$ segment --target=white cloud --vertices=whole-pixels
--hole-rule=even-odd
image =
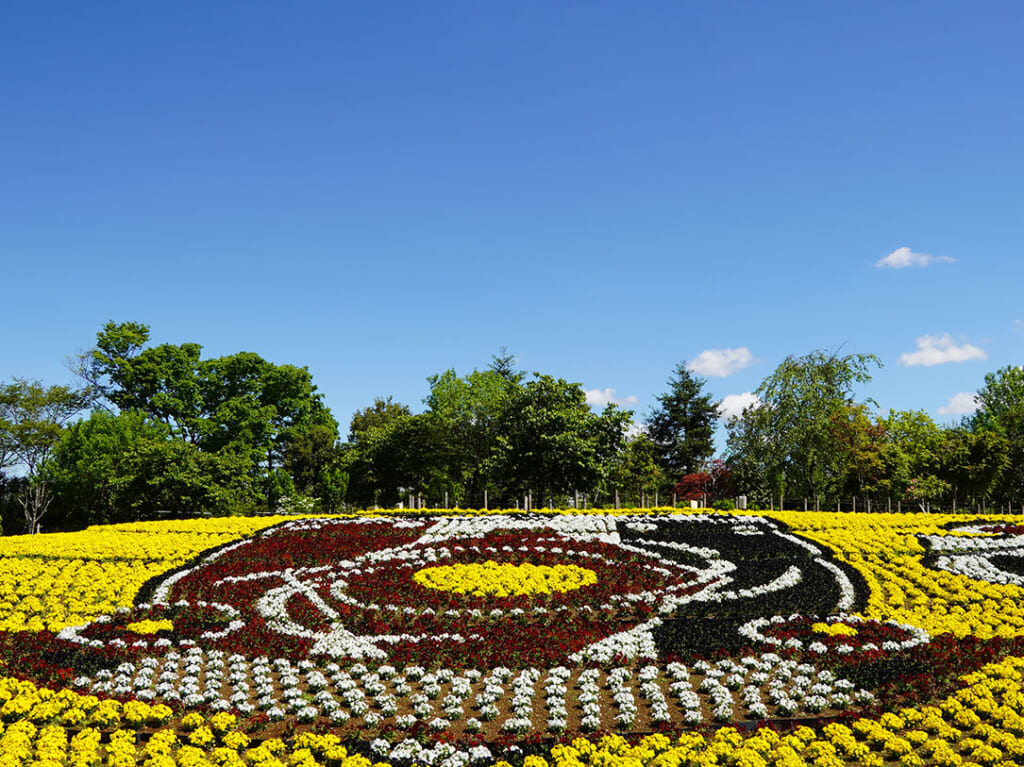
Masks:
[[[604,389],[590,389],[585,391],[587,404],[594,406],[603,407],[609,404],[615,404],[621,406],[633,406],[638,404],[638,398],[634,395],[630,395],[623,397],[615,397],[616,389],[612,388]]]
[[[945,333],[937,336],[927,335],[921,336],[916,339],[917,351],[902,354],[899,359],[899,364],[906,366],[931,366],[945,363],[987,359],[987,353],[977,346],[967,343],[958,346],[950,334]]]
[[[694,359],[687,363],[688,369],[701,375],[715,377],[726,377],[752,364],[754,359],[750,351],[746,346],[733,349],[711,349],[703,351]]]
[[[897,269],[915,266],[922,267],[935,263],[953,263],[955,259],[945,256],[934,256],[929,254],[913,252],[909,247],[900,247],[875,263],[875,267],[885,267]]]
[[[757,407],[761,405],[761,402],[757,396],[751,392],[745,392],[741,394],[731,394],[724,397],[718,406],[718,410],[722,418],[727,420],[733,417],[741,415],[743,410],[749,407]]]
[[[641,423],[632,420],[626,428],[625,434],[627,438],[632,439],[646,432],[645,426]]]
[[[1014,320],[1012,325],[1014,332],[1021,332],[1024,328],[1024,320],[1018,319]]]
[[[956,394],[951,397],[947,405],[943,406],[938,409],[938,414],[943,415],[956,415],[972,413],[978,409],[979,403],[976,394],[968,392],[962,392]]]

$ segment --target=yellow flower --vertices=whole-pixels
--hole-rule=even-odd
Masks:
[[[226,734],[222,737],[222,741],[225,746],[236,751],[247,748],[250,742],[250,738],[242,732],[237,731],[233,731]]]
[[[852,626],[841,623],[823,623],[820,622],[812,624],[812,631],[825,634],[831,636],[854,636],[858,634],[858,630]]]
[[[188,731],[193,730],[203,725],[205,721],[202,715],[197,712],[190,712],[183,716],[181,720],[182,728]]]
[[[147,619],[142,621],[134,622],[126,624],[125,628],[134,633],[143,635],[154,634],[160,631],[169,631],[173,629],[173,623],[170,619],[154,620]]]
[[[148,722],[150,715],[150,706],[140,701],[131,700],[125,703],[123,707],[122,716],[125,722],[132,726],[138,727]]]
[[[215,738],[213,732],[209,727],[204,725],[196,728],[189,734],[188,739],[191,744],[198,747],[206,747],[213,743]]]
[[[214,733],[223,734],[236,728],[237,724],[237,717],[227,712],[217,712],[209,720],[209,724]]]
[[[573,565],[535,565],[530,563],[516,564],[487,561],[482,563],[443,565],[424,568],[414,573],[413,577],[416,582],[429,588],[476,596],[508,596],[562,593],[596,583],[597,577],[593,571]]]

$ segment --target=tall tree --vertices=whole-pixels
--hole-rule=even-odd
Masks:
[[[879,484],[888,491],[889,497],[914,499],[929,502],[942,500],[936,493],[947,491],[949,485],[941,477],[946,440],[943,431],[925,411],[892,411],[882,421],[885,448],[883,452],[886,480]]]
[[[710,394],[704,392],[705,380],[692,374],[683,364],[678,364],[668,382],[669,391],[656,397],[658,404],[647,417],[647,432],[657,448],[656,459],[667,479],[674,482],[686,474],[696,472],[714,452],[713,442],[715,425],[719,417],[717,406]]]
[[[26,530],[29,534],[38,532],[41,519],[45,515],[52,500],[52,493],[43,474],[43,470],[61,436],[66,423],[88,405],[89,397],[84,391],[63,386],[44,387],[40,381],[14,378],[11,383],[0,385],[0,442],[8,456],[7,461],[21,468],[26,479],[19,500],[23,510]]]
[[[505,346],[501,346],[498,354],[492,356],[492,360],[489,369],[508,381],[515,384],[520,384],[524,376],[521,371],[516,370],[515,365],[517,361]]]
[[[358,442],[364,433],[373,428],[379,428],[396,419],[412,415],[410,408],[404,404],[394,401],[392,396],[375,398],[373,404],[354,413],[350,421],[348,441],[352,443]]]
[[[306,430],[319,425],[337,431],[337,423],[324,405],[307,368],[273,364],[248,351],[218,358],[202,359],[202,347],[196,343],[148,345],[150,328],[139,323],[107,323],[97,335],[97,347],[82,358],[81,373],[99,396],[120,411],[137,411],[168,427],[172,435],[208,454],[230,453],[249,462],[251,481],[260,488],[269,508],[273,508],[279,495],[293,490],[294,481],[284,469],[285,453],[290,443]]]
[[[555,497],[577,490],[589,490],[599,484],[608,465],[607,455],[621,445],[631,414],[610,404],[601,415],[594,414],[586,403],[585,393],[580,385],[547,375],[535,374],[535,379],[514,390],[508,406],[504,409],[498,428],[499,435],[495,455],[495,469],[507,484],[507,489],[518,494],[528,491],[535,493],[535,504],[552,503]]]
[[[322,511],[330,513],[337,511],[343,501],[348,484],[348,476],[343,467],[342,458],[342,449],[339,443],[337,430],[325,424],[313,424],[307,429],[297,432],[287,445],[284,456],[284,467],[293,479],[295,487],[299,492],[317,500]]]
[[[656,459],[658,452],[657,447],[646,433],[639,433],[625,441],[614,461],[610,475],[611,489],[613,493],[617,491],[620,503],[639,506],[645,494],[652,497],[663,483],[663,474]]]
[[[54,498],[51,511],[57,524],[64,528],[76,528],[91,524],[115,523],[151,518],[157,512],[168,512],[177,516],[210,513],[221,515],[250,511],[257,497],[249,476],[250,463],[246,456],[227,450],[208,454],[189,442],[171,437],[170,428],[137,411],[124,411],[118,414],[100,410],[66,429],[46,468],[45,476]]]
[[[161,478],[146,476],[144,457],[171,439],[169,428],[137,411],[125,411],[117,415],[104,410],[97,410],[88,418],[70,426],[56,447],[46,475],[55,494],[51,512],[57,524],[66,529],[85,527],[89,525],[131,521],[147,512],[165,508],[157,505],[150,506],[153,497],[151,480],[159,482]]]
[[[364,506],[378,505],[388,507],[400,502],[408,495],[425,495],[428,501],[437,501],[445,492],[454,493],[459,489],[448,484],[450,480],[445,470],[450,461],[446,453],[447,443],[438,437],[438,422],[430,413],[402,416],[363,431],[358,442],[348,445],[343,456],[343,466],[349,477],[348,498],[354,503]]]
[[[461,377],[451,369],[429,377],[430,393],[424,401],[437,425],[438,448],[444,450],[449,460],[446,470],[450,486],[461,488],[461,502],[470,505],[483,505],[485,490],[493,494],[495,489],[490,472],[492,455],[497,445],[498,431],[501,417],[519,387],[514,376],[508,377],[495,370],[475,371]]]
[[[887,495],[883,481],[886,477],[886,431],[884,423],[876,418],[872,418],[866,405],[854,404],[835,414],[832,418],[830,431],[835,450],[840,461],[842,476],[838,479],[836,487],[840,492],[857,497]]]
[[[835,448],[831,434],[836,420],[844,418],[854,405],[853,388],[870,380],[869,366],[882,363],[872,354],[853,354],[841,357],[835,352],[816,351],[802,357],[788,356],[755,391],[760,403],[729,422],[728,453],[736,469],[737,481],[750,482],[759,474],[768,484],[759,488],[762,493],[767,490],[777,497],[788,492],[810,498],[822,498],[835,493],[843,475],[842,456]]]
[[[942,478],[950,485],[950,491],[959,505],[984,502],[1000,495],[1000,483],[1004,476],[1012,467],[1009,445],[1005,435],[995,430],[981,429],[973,430],[967,423],[944,430],[943,451],[940,471]],[[1003,499],[1013,499],[1004,495]]]
[[[93,387],[99,399],[105,400],[121,411],[134,410],[146,413],[155,420],[165,424],[178,436],[196,445],[202,440],[203,421],[201,345],[193,343],[175,345],[167,344],[146,348],[150,335],[149,327],[135,322],[115,323],[111,321],[106,323],[98,334],[96,347],[83,356],[79,372]]]
[[[971,431],[989,431],[997,433],[1004,439],[1008,456],[1008,465],[999,482],[999,495],[1015,504],[1024,501],[1024,368],[1017,366],[1008,366],[985,376],[984,385],[977,393],[978,410],[970,420]]]

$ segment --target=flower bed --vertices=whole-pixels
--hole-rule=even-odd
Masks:
[[[81,753],[125,754],[122,763],[182,764],[369,763],[467,764],[539,759],[574,765],[625,756],[649,763],[725,763],[955,763],[953,756],[983,764],[1019,758],[1024,617],[1017,569],[1024,537],[1012,518],[796,513],[745,515],[632,512],[625,513],[388,515],[322,519],[230,520],[127,526],[66,536],[6,539],[0,590],[16,597],[0,603],[6,673],[35,680],[0,684],[0,755],[8,735],[24,757],[60,753],[55,764],[90,763]],[[756,728],[767,721],[782,734]],[[104,574],[81,584],[84,573]]]

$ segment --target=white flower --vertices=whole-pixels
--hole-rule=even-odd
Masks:
[[[783,698],[776,703],[776,713],[781,716],[792,716],[797,711],[798,705],[797,701],[790,698]]]
[[[413,714],[404,714],[395,717],[395,724],[402,729],[408,729],[414,726],[417,721],[417,717]]]
[[[819,712],[827,706],[827,699],[820,695],[808,695],[803,702],[804,708],[807,712],[815,713]]]
[[[435,717],[428,722],[428,726],[433,730],[438,731],[449,729],[452,724],[447,720],[439,717]]]

